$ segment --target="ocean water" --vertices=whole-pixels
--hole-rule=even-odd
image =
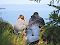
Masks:
[[[56,9],[52,7],[50,7],[47,5],[34,4],[22,4],[18,5],[12,4],[14,5],[10,4],[12,5],[8,4],[10,5],[6,4],[8,5],[0,5],[0,17],[1,17],[5,20],[14,25],[15,24],[17,19],[20,14],[24,15],[26,19],[26,20],[30,20],[29,19],[34,12],[38,12],[40,16],[44,18],[45,21],[46,23],[47,21],[45,18],[48,18],[51,11],[52,13],[52,11]],[[1,10],[1,8],[2,8],[2,9]],[[3,8],[4,8],[4,9],[3,10]]]

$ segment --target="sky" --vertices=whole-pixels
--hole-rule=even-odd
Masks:
[[[0,0],[0,8],[6,8],[4,9],[0,9],[0,17],[1,17],[5,20],[11,23],[11,24],[15,24],[19,15],[21,14],[24,15],[27,20],[29,20],[30,16],[35,12],[38,12],[40,16],[44,18],[45,22],[46,22],[45,18],[48,18],[51,11],[52,13],[52,11],[56,9],[52,7],[50,7],[47,5],[49,2],[49,0],[43,0],[39,3],[33,2],[35,1],[23,0]]]
[[[0,4],[38,4],[36,2],[28,0],[0,0]],[[44,4],[49,3],[49,0],[42,0],[41,3],[42,4]],[[42,2],[43,2],[44,3],[42,3]]]

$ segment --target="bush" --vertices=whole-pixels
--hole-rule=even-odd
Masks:
[[[18,35],[21,37],[16,37],[18,36],[14,34],[13,31],[13,26],[7,22],[3,21],[0,21],[0,45],[23,45],[21,44],[22,42],[22,35]]]

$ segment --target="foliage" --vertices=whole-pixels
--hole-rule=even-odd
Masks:
[[[57,2],[58,4],[60,0],[50,0],[50,2],[51,4]],[[32,1],[37,1],[35,2],[39,3],[43,0],[29,0]]]
[[[1,20],[0,21],[0,45],[22,45],[23,44],[22,40],[22,36],[21,33],[18,37],[15,33],[14,35],[13,29],[13,26],[9,23],[3,20],[3,19]],[[19,36],[20,36],[20,37],[19,38]]]
[[[46,23],[45,27],[46,31],[45,29],[47,38],[48,43],[54,42],[52,43],[55,44],[53,45],[60,44],[60,34],[59,36],[60,32],[60,25],[57,24],[60,24],[60,16],[57,12],[56,14],[54,11],[49,15],[49,17],[51,20],[50,21]]]

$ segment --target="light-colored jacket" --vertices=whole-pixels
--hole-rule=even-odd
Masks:
[[[39,40],[40,29],[37,24],[35,24],[31,26],[27,31],[27,41],[29,42],[33,42]]]
[[[14,26],[14,29],[18,32],[23,30],[26,29],[27,25],[28,25],[27,21],[20,19],[19,18]]]
[[[44,21],[43,18],[39,17],[35,18],[30,18],[29,23],[29,27],[27,31],[27,38],[28,42],[33,42],[39,40],[40,29],[41,25],[44,25]]]

